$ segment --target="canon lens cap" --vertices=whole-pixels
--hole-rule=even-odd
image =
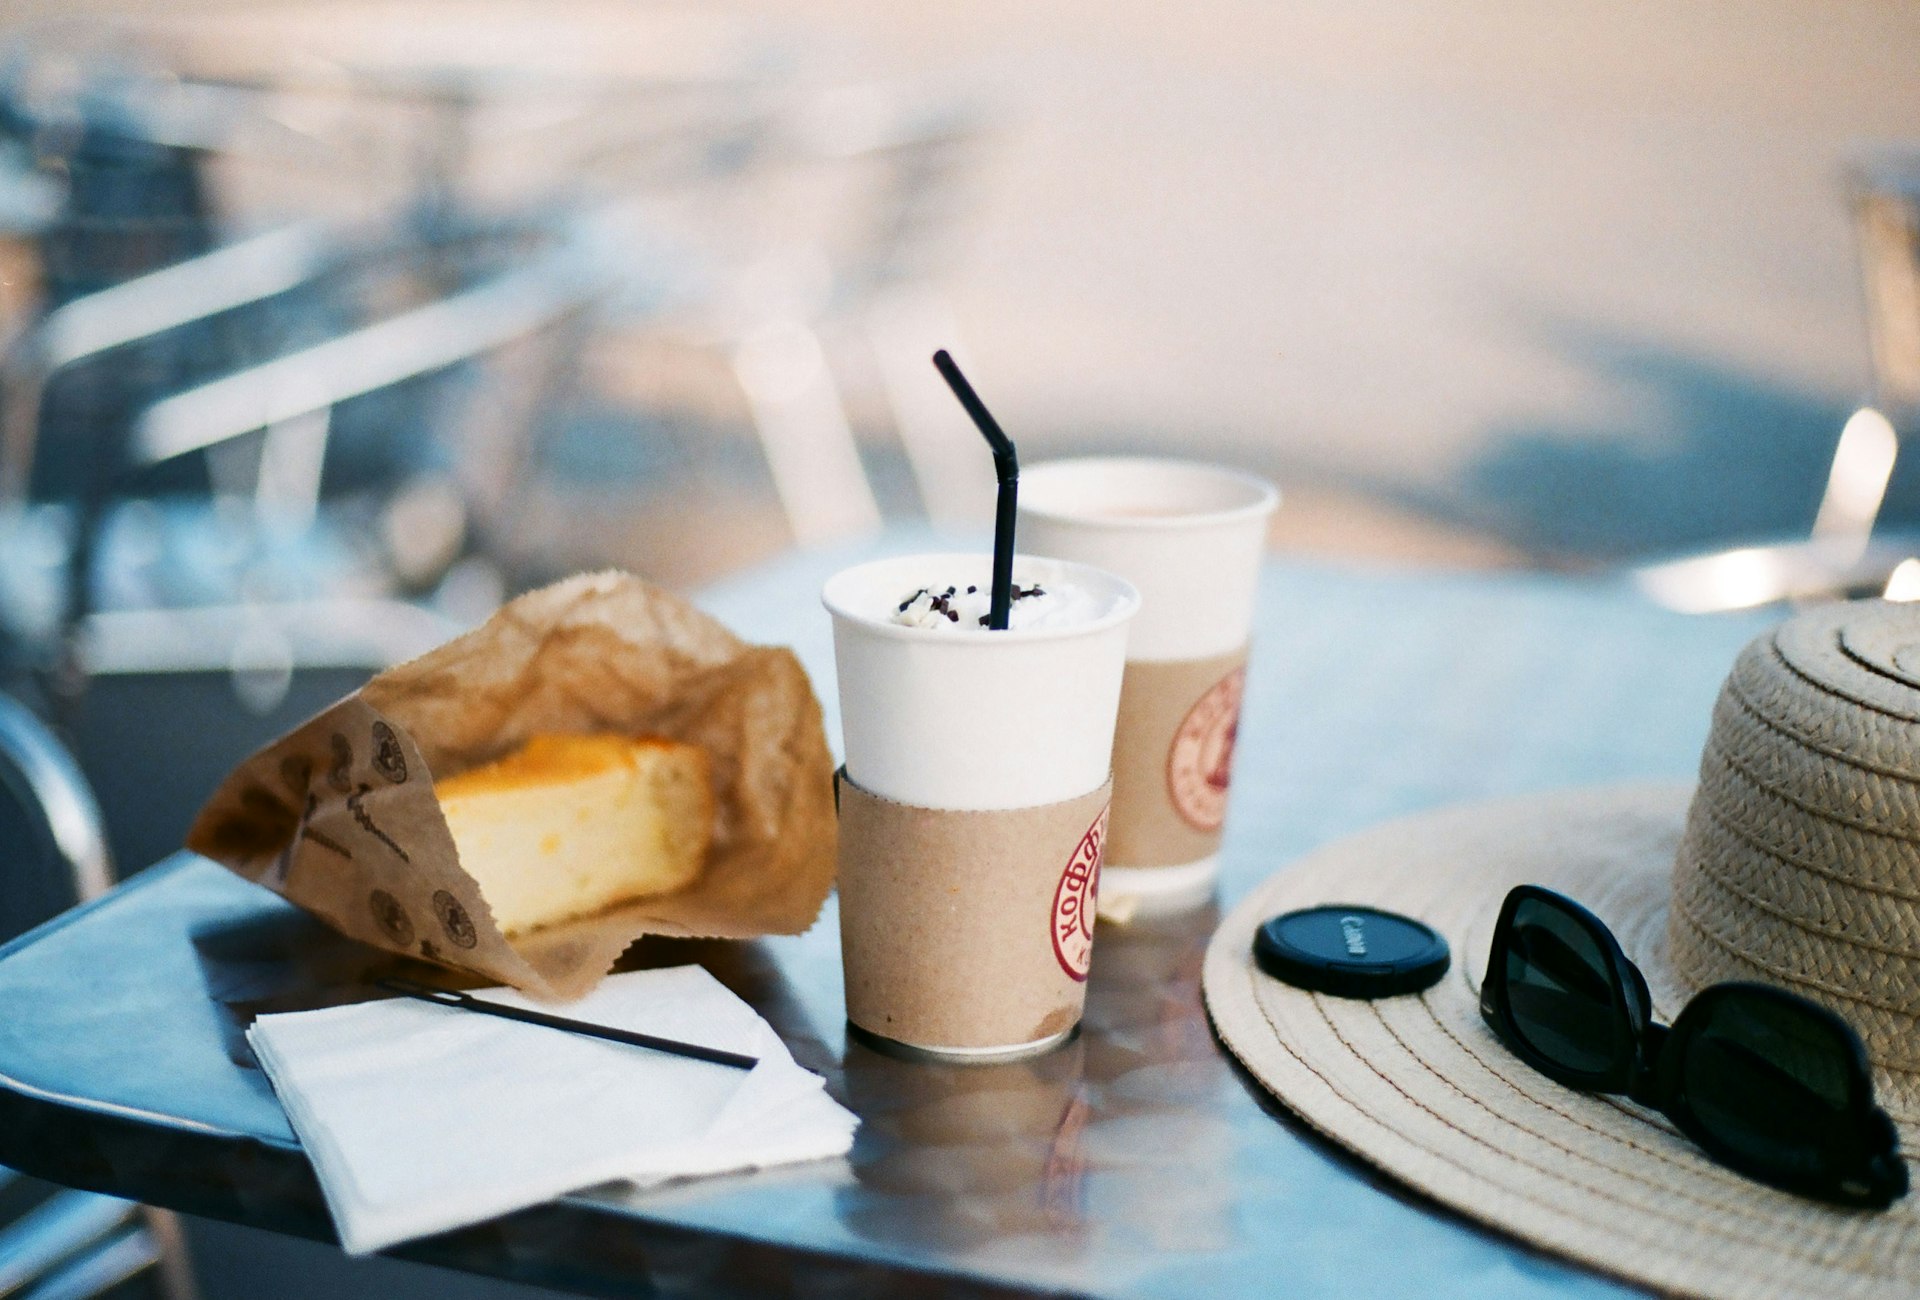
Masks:
[[[1429,926],[1410,918],[1366,907],[1330,905],[1282,914],[1260,925],[1252,945],[1256,962],[1265,973],[1292,986],[1346,998],[1374,999],[1418,992],[1434,985],[1450,967],[1450,951],[1444,938]]]

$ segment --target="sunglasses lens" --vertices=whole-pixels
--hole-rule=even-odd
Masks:
[[[1608,960],[1597,940],[1580,920],[1544,900],[1526,898],[1516,908],[1504,958],[1508,1004],[1514,1026],[1536,1052],[1564,1068],[1581,1073],[1599,1074],[1616,1060],[1619,1025],[1619,996]]]
[[[1811,1178],[1823,1172],[1822,1144],[1844,1131],[1856,1081],[1848,1067],[1850,1050],[1842,1031],[1821,1012],[1773,999],[1727,996],[1715,1001],[1706,1018],[1688,1036],[1681,1070],[1687,1101],[1697,1121],[1722,1143],[1750,1163],[1785,1174]]]

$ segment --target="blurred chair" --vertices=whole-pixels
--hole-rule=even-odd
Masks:
[[[939,276],[953,260],[971,206],[964,196],[994,119],[974,97],[930,95],[894,85],[860,84],[835,87],[792,109],[781,124],[770,166],[820,188],[815,228],[776,226],[774,243],[746,273],[764,284],[755,302],[749,277],[742,331],[731,355],[798,537],[804,541],[876,527],[880,512],[869,488],[853,479],[860,465],[830,341],[849,331],[865,344],[922,512],[939,523],[978,522],[992,496],[992,476],[973,431],[933,377],[930,354],[943,346],[965,355],[953,314],[940,289]],[[788,267],[784,283],[768,267]]]
[[[1806,539],[1731,548],[1638,567],[1630,572],[1630,581],[1656,603],[1683,613],[1709,613],[1751,608],[1777,603],[1843,599],[1883,593],[1901,561],[1920,552],[1920,537],[1875,535],[1875,527],[1898,451],[1899,439],[1892,423],[1872,406],[1855,411],[1841,431],[1811,535]]]
[[[60,509],[29,512],[17,558],[60,552],[82,576],[55,601],[27,599],[41,623],[72,622],[92,603],[206,603],[245,597],[429,590],[452,556],[399,535],[473,522],[462,491],[503,500],[521,466],[497,444],[470,453],[548,394],[537,382],[496,385],[484,403],[471,392],[473,355],[383,381],[326,408],[158,457],[131,450],[132,425],[152,402],[255,368],[261,383],[305,382],[314,366],[355,369],[369,348],[435,346],[428,334],[458,335],[444,318],[463,310],[511,314],[513,286],[465,297],[493,274],[526,259],[594,193],[724,157],[733,127],[780,60],[781,44],[762,23],[589,0],[540,4],[477,1],[425,8],[402,3],[299,5],[219,15],[128,11],[24,24],[0,45],[0,135],[7,137],[5,179],[24,199],[0,205],[10,233],[34,247],[41,316],[12,349],[4,376],[0,499],[80,504],[77,522]],[[224,591],[169,563],[191,594],[113,591],[119,572],[91,573],[92,550],[117,544],[209,558],[246,550],[342,569],[286,591]],[[289,227],[220,247],[224,231],[259,221],[263,177],[278,167],[282,209],[362,214]],[[405,497],[381,519],[359,509],[343,528],[312,527],[324,459],[328,498],[356,489]],[[451,404],[471,419],[454,448],[432,444]],[[188,538],[175,538],[182,502],[211,496],[217,519],[187,519]],[[450,298],[439,320],[384,321],[395,309]],[[507,257],[478,267],[468,251],[484,243]],[[371,323],[393,327],[359,339],[359,357],[343,337]],[[412,285],[399,286],[383,270],[405,262]],[[551,350],[560,359],[577,352],[578,334]],[[477,341],[493,361],[507,345]],[[123,498],[161,506],[119,511]]]
[[[420,562],[395,546],[368,545],[365,510],[333,528],[320,507],[329,447],[347,413],[374,436],[405,450],[388,473],[352,485],[399,495],[410,470],[457,484],[452,531],[458,538],[468,512],[492,514],[519,484],[543,403],[555,395],[606,282],[560,228],[510,227],[471,235],[483,265],[448,292],[424,293],[417,278],[423,263],[446,266],[449,247],[423,248],[405,231],[378,237],[317,227],[297,227],[262,235],[56,308],[14,343],[0,369],[6,399],[0,437],[0,509],[15,529],[54,534],[47,546],[63,555],[56,602],[42,592],[14,602],[68,629],[101,604],[222,603],[427,588],[458,555],[458,541]],[[44,453],[41,396],[56,378],[85,363],[107,363],[121,349],[266,306],[287,294],[342,276],[370,278],[421,302],[171,393],[155,393],[124,425],[58,431],[86,445],[63,450],[88,468],[65,519],[51,528],[27,506],[34,462]],[[145,470],[187,455],[232,447],[247,438],[253,451],[251,499],[208,500],[187,523],[202,529],[201,559],[243,551],[228,576],[173,573],[175,591],[114,592],[113,553],[101,554]],[[278,587],[247,567],[288,551],[301,561],[330,544],[342,573],[302,575]],[[507,378],[486,375],[482,362],[504,364],[519,343],[538,355]],[[419,384],[432,383],[423,405]]]
[[[700,177],[708,192],[673,229],[682,243],[669,260],[680,274],[668,287],[676,307],[638,324],[613,320],[617,346],[645,349],[651,338],[717,356],[741,397],[792,538],[806,545],[879,528],[883,510],[850,415],[846,376],[872,375],[908,469],[917,508],[941,522],[979,518],[976,502],[992,498],[992,479],[969,426],[941,391],[928,360],[934,348],[956,344],[954,319],[937,285],[970,207],[963,197],[991,119],[972,98],[930,96],[890,86],[850,85],[793,97],[775,107],[731,172]],[[651,219],[655,198],[637,209]]]
[[[90,575],[101,532],[127,466],[125,444],[131,411],[109,412],[98,406],[60,413],[85,419],[50,419],[46,397],[69,376],[79,377],[78,387],[128,353],[151,352],[152,343],[206,330],[206,326],[315,282],[343,259],[336,236],[314,224],[275,231],[54,306],[18,336],[0,360],[0,508],[7,512],[0,525],[17,537],[52,524],[67,576],[41,565],[39,574],[14,567],[6,576],[12,586],[50,578],[57,591],[13,591],[15,633],[46,635],[54,626],[79,618],[90,600],[84,584],[71,581],[74,573]],[[62,461],[49,483],[35,483],[36,462],[49,453]],[[32,515],[25,507],[36,497],[60,502],[55,511]],[[15,566],[30,562],[32,547],[15,545]],[[40,627],[23,629],[18,624],[38,618]],[[216,357],[205,357],[199,369],[208,370]],[[125,391],[129,402],[138,400],[137,390]],[[263,455],[263,481],[270,460]]]
[[[1864,287],[1876,403],[1903,429],[1920,417],[1920,148],[1909,146],[1875,153],[1857,160],[1850,176],[1852,206]]]
[[[4,799],[5,834],[0,836],[7,858],[0,880],[0,942],[7,941],[77,903],[103,895],[113,884],[111,859],[93,792],[69,753],[26,707],[8,695],[0,695],[0,799]]]
[[[100,448],[87,494],[72,509],[51,577],[58,585],[52,641],[35,659],[47,672],[49,708],[104,794],[112,843],[136,870],[175,848],[199,803],[233,762],[390,664],[444,641],[458,626],[393,594],[446,574],[465,549],[484,562],[492,530],[511,531],[544,403],[558,391],[607,281],[561,230],[514,232],[460,288],[151,402]],[[33,454],[37,391],[64,365],[255,303],[315,278],[393,256],[411,266],[425,255],[402,238],[384,245],[295,228],[233,246],[67,304],[18,343],[10,360],[9,446]],[[395,394],[426,380],[438,385],[428,411],[403,406],[391,438],[427,442],[457,421],[439,519],[428,518],[430,555],[409,573],[393,557],[424,548],[421,537],[387,536],[378,559],[324,571],[331,537],[421,528],[401,509],[384,516],[347,502],[332,518],[321,502],[321,467],[337,416],[350,405]],[[203,537],[200,567],[128,594],[122,549],[103,544],[141,503],[118,495],[119,485],[143,467],[252,438],[260,448],[254,490],[236,522],[217,500],[184,517]],[[288,443],[295,471],[275,473],[277,439]],[[291,554],[302,567],[289,579],[278,569]],[[37,518],[16,496],[13,521]],[[193,552],[157,558],[192,566]],[[224,566],[205,563],[207,550],[224,554]]]
[[[442,438],[471,518],[511,528],[513,502],[539,453],[542,418],[559,400],[598,307],[612,286],[610,273],[562,229],[528,232],[532,247],[486,274],[426,303],[158,401],[135,419],[129,451],[135,464],[156,464],[251,434],[295,427],[322,438],[331,413],[352,402],[494,358],[524,344],[532,350],[509,382],[495,382],[476,392],[482,377],[471,370],[458,412],[458,439]],[[316,483],[308,478],[290,505],[296,516],[310,517]],[[399,435],[428,440],[434,431],[416,428]]]
[[[833,260],[839,269],[835,293],[826,313],[852,319],[873,357],[879,385],[924,514],[936,524],[979,527],[990,512],[995,480],[974,429],[931,369],[931,354],[944,347],[966,361],[965,343],[940,279],[957,260],[976,206],[970,193],[1001,117],[976,95],[919,93],[897,85],[845,86],[824,97],[802,118],[802,135],[813,154],[866,179],[861,201],[850,214]]]
[[[1884,594],[1901,564],[1920,554],[1920,534],[1875,531],[1904,433],[1920,423],[1920,151],[1905,147],[1858,159],[1847,180],[1866,300],[1873,387],[1869,402],[1853,413],[1840,432],[1814,525],[1808,538],[1737,547],[1636,568],[1630,580],[1656,602],[1682,612],[1712,612],[1764,605]]]
[[[734,147],[729,126],[760,114],[763,97],[804,57],[795,32],[785,25],[701,6],[637,5],[627,0],[332,0],[297,2],[216,12],[130,10],[110,20],[69,21],[44,39],[98,49],[106,26],[141,45],[174,84],[157,87],[160,98],[180,98],[184,88],[243,96],[249,112],[247,154],[284,152],[295,140],[276,139],[268,123],[293,133],[305,150],[329,157],[356,185],[423,219],[594,202],[693,167],[705,168]]]
[[[788,532],[803,543],[875,529],[894,478],[875,489],[849,410],[849,390],[891,424],[908,473],[905,492],[938,521],[970,520],[991,486],[964,426],[928,379],[927,354],[956,344],[953,317],[937,286],[987,119],[977,101],[880,86],[803,86],[798,70],[817,66],[801,33],[758,20],[597,0],[474,0],[424,8],[403,3],[298,4],[219,17],[148,15],[43,24],[19,40],[19,99],[48,123],[65,114],[127,145],[133,170],[182,178],[164,192],[211,200],[174,206],[229,219],[234,177],[265,163],[333,173],[404,219],[428,245],[484,212],[587,211],[631,200],[643,223],[694,193],[688,221],[668,239],[651,230],[612,257],[642,298],[668,281],[678,308],[670,331],[646,301],[638,328],[706,351],[744,407]],[[105,398],[120,392],[116,371],[163,372],[174,390],[212,377],[180,375],[168,341],[194,335],[185,320],[172,331],[129,341],[73,373],[106,375]],[[212,480],[244,456],[218,442],[146,469],[182,482],[202,459]],[[296,420],[264,438],[272,465],[301,472],[316,438]],[[242,351],[215,363],[223,371],[259,362],[252,324],[230,332]]]
[[[195,1293],[177,1222],[173,1215],[93,1193],[48,1187],[0,1167],[0,1296],[50,1300],[99,1296],[146,1274],[168,1300],[190,1300]],[[0,840],[6,859],[0,866],[0,943],[79,902],[100,896],[112,885],[112,870],[98,811],[86,782],[68,753],[28,710],[8,696],[0,695]]]

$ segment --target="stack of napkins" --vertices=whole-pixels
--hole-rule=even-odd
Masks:
[[[314,1166],[346,1251],[363,1253],[490,1218],[587,1186],[617,1180],[649,1182],[844,1155],[850,1147],[857,1119],[825,1094],[821,1078],[799,1067],[767,1023],[702,968],[691,966],[610,976],[585,998],[559,1009],[537,1005],[506,989],[477,992],[476,997],[757,1057],[760,1065],[747,1071],[406,998],[259,1017],[247,1034]]]

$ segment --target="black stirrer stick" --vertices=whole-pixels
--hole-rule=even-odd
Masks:
[[[376,980],[376,987],[405,996],[453,1008],[630,1045],[742,1070],[752,1070],[758,1063],[756,1058],[700,1045],[499,1004],[455,991],[440,989],[402,978]]]
[[[1008,629],[1012,599],[1012,569],[1014,556],[1019,469],[1015,444],[1006,436],[946,350],[936,352],[931,359],[992,450],[998,483],[993,563],[988,627],[993,630]]]

